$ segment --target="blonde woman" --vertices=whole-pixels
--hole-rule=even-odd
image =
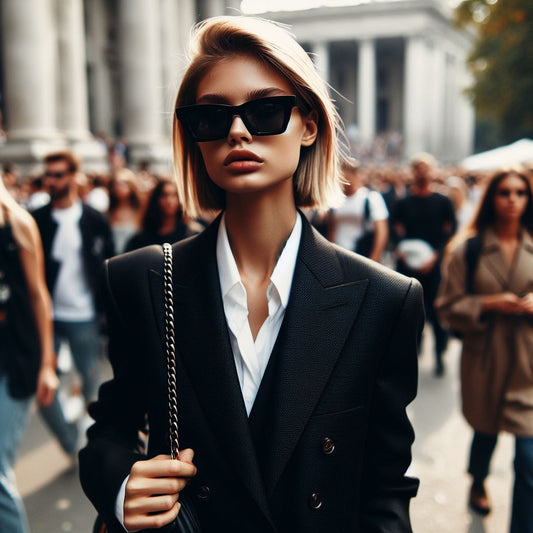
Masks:
[[[309,226],[299,207],[327,207],[340,190],[339,119],[324,83],[307,54],[285,29],[268,21],[244,17],[222,17],[207,20],[197,28],[192,43],[192,58],[177,95],[173,140],[179,199],[186,215],[193,217],[200,211],[218,210],[222,213],[202,234],[173,245],[179,420],[182,449],[178,461],[169,458],[165,360],[159,332],[163,315],[162,255],[155,245],[109,261],[106,269],[110,324],[110,355],[115,371],[113,380],[101,387],[99,399],[90,411],[96,422],[89,432],[89,444],[80,454],[80,474],[84,489],[112,531],[159,528],[179,517],[181,504],[196,512],[203,531],[267,532],[386,531],[409,533],[409,499],[416,494],[418,481],[405,476],[414,434],[404,409],[416,394],[417,339],[423,321],[421,285],[328,242]],[[139,429],[148,417],[149,445],[145,455],[134,454]]]
[[[31,399],[34,393],[40,405],[46,406],[51,403],[58,385],[52,339],[52,318],[50,298],[45,284],[43,254],[39,233],[33,218],[13,200],[0,178],[0,429],[0,530],[12,533],[28,533],[28,526],[25,511],[15,483],[13,467],[26,423]]]

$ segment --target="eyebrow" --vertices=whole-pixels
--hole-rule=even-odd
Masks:
[[[276,87],[268,87],[250,91],[246,95],[246,102],[270,96],[285,95],[288,93],[280,88]],[[225,95],[213,93],[214,94],[206,94],[197,99],[197,103],[216,103],[229,104],[229,98]]]

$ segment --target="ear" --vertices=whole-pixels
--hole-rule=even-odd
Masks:
[[[302,116],[303,121],[304,129],[301,141],[301,145],[307,147],[312,145],[315,141],[317,137],[318,133],[318,114],[316,110],[312,110],[307,116]]]

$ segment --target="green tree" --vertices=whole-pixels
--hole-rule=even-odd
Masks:
[[[487,122],[492,120],[501,134],[501,141],[510,142],[525,136],[533,137],[533,0],[463,0],[456,9],[456,24],[462,28],[473,29],[475,33],[474,46],[468,58],[468,64],[474,79],[474,83],[469,92],[479,116]]]

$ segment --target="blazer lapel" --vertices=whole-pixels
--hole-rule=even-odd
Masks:
[[[174,246],[174,294],[176,346],[216,439],[234,470],[248,489],[260,508],[271,522],[269,509],[251,435],[246,411],[237,375],[223,308],[216,257],[216,240],[219,222],[217,221],[192,242],[188,243],[186,260],[180,261],[180,244]],[[154,310],[160,317],[158,323],[163,324],[162,296],[154,299]],[[159,289],[153,288],[152,293],[162,293],[162,281],[158,280]],[[164,329],[160,326],[161,336]]]
[[[270,426],[266,432],[266,455],[263,469],[267,494],[271,495],[317,403],[333,369],[364,298],[368,280],[346,283],[334,248],[313,230],[304,219],[302,238],[288,306],[275,348],[278,359],[277,368],[271,401]]]

